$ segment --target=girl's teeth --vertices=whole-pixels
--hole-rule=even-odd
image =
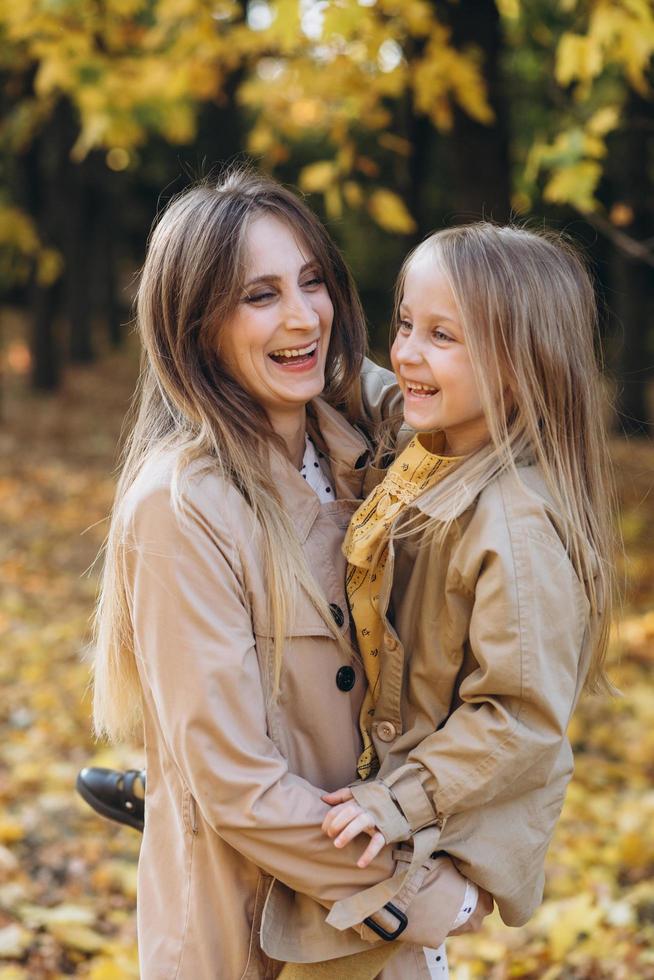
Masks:
[[[412,391],[429,393],[430,394],[437,393],[438,389],[421,385],[409,385],[410,390]]]

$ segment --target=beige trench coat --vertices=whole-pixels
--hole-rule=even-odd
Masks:
[[[544,860],[572,772],[572,754],[566,731],[589,667],[595,623],[589,614],[589,602],[564,547],[556,511],[537,466],[519,466],[517,476],[504,473],[475,498],[462,492],[458,523],[442,547],[418,547],[412,539],[400,538],[391,546],[379,597],[386,628],[381,657],[381,685],[371,734],[381,763],[379,777],[353,786],[356,801],[372,812],[387,841],[417,841],[428,826],[437,826],[437,847],[451,855],[460,871],[493,894],[506,924],[524,924],[542,900]],[[416,507],[427,516],[441,518],[434,491],[417,500]]]
[[[335,677],[345,661],[328,628],[305,597],[300,599],[288,638],[279,700],[270,704],[272,647],[258,530],[241,495],[211,470],[193,472],[184,492],[182,520],[171,511],[170,491],[173,457],[150,461],[128,495],[124,514],[129,532],[126,565],[138,668],[142,684],[148,781],[147,816],[138,872],[138,928],[142,980],[231,980],[274,977],[280,968],[260,948],[270,938],[276,958],[314,961],[368,948],[354,931],[336,932],[323,921],[330,904],[392,875],[396,865],[389,847],[364,871],[355,866],[362,842],[339,851],[319,830],[326,811],[319,794],[350,782],[360,749],[356,725],[365,684],[357,663],[353,690],[339,691]],[[279,456],[273,461],[280,492],[293,517],[308,561],[345,632],[349,629],[341,541],[362,490],[366,443],[335,411],[318,399],[314,404],[317,430],[330,454],[337,500],[323,506],[292,465]],[[429,876],[409,911],[415,937],[437,945],[450,929],[463,897],[463,880],[447,858],[431,862]],[[410,928],[393,967],[383,975],[409,978],[427,976],[420,950],[412,945]],[[385,385],[376,378],[378,400],[383,401]]]

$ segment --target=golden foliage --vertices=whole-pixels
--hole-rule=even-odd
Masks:
[[[34,93],[12,101],[0,131],[0,143],[13,151],[26,146],[62,95],[70,99],[79,116],[79,133],[71,154],[78,162],[97,146],[108,150],[108,166],[119,171],[135,164],[137,150],[155,132],[174,145],[193,142],[200,104],[220,98],[227,76],[240,69],[239,99],[253,117],[248,148],[269,169],[288,159],[294,142],[318,137],[330,144],[338,173],[319,191],[332,215],[342,207],[344,181],[359,181],[360,203],[378,221],[379,209],[369,196],[377,189],[376,179],[358,167],[356,152],[344,163],[340,150],[377,135],[381,146],[403,157],[412,151],[405,136],[394,147],[388,142],[396,106],[406,103],[444,133],[452,129],[455,106],[483,125],[493,125],[482,56],[473,46],[461,50],[453,44],[449,28],[439,19],[439,5],[420,0],[380,0],[370,3],[348,0],[303,5],[296,0],[272,0],[251,6],[244,20],[244,5],[232,0],[207,4],[197,0],[108,0],[100,5],[77,0],[45,4],[40,0],[25,0],[0,7],[0,67],[21,79],[34,67]],[[555,79],[562,90],[555,131],[538,139],[528,160],[527,180],[545,174],[545,199],[586,209],[597,208],[595,193],[602,172],[605,136],[616,127],[624,87],[601,84],[613,72],[642,94],[649,95],[647,76],[654,49],[654,8],[649,0],[560,0],[561,23],[544,18],[532,30],[556,48]],[[503,0],[498,6],[509,27],[521,20],[520,0]],[[562,160],[557,150],[559,139],[569,140],[571,150]],[[41,276],[55,275],[54,262],[44,262]],[[612,117],[603,129],[597,122],[598,112]],[[581,129],[588,140],[574,143],[572,134]],[[390,217],[380,225],[390,229]]]
[[[97,577],[84,575],[104,535],[111,499],[114,444],[135,376],[132,360],[115,355],[91,370],[72,372],[58,400],[40,399],[10,388],[0,445],[0,575],[3,585],[0,595],[0,837],[0,980],[50,980],[72,974],[97,980],[129,980],[138,976],[134,934],[135,866],[139,835],[101,820],[74,796],[74,780],[81,765],[138,766],[143,756],[137,747],[118,753],[91,742],[87,667],[82,660]],[[651,980],[654,970],[654,699],[650,682],[654,665],[654,498],[654,450],[647,445],[615,443],[614,452],[620,478],[623,528],[627,549],[623,572],[628,584],[627,604],[612,641],[612,676],[622,691],[621,698],[584,698],[570,727],[577,768],[548,860],[545,902],[530,924],[518,930],[507,929],[494,916],[480,936],[461,936],[448,942],[452,980]]]
[[[384,188],[379,188],[373,192],[368,203],[369,211],[376,222],[387,231],[402,234],[409,234],[415,230],[416,226],[415,222],[408,211],[401,198],[393,192]]]

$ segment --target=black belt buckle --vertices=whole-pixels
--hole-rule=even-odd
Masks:
[[[408,919],[405,913],[400,910],[390,902],[385,904],[384,909],[388,911],[397,918],[399,924],[394,932],[390,932],[376,922],[371,916],[364,919],[364,924],[374,931],[378,936],[386,941],[392,941],[402,934],[408,924]]]

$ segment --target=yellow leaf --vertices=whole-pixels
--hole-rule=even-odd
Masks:
[[[302,189],[310,193],[324,193],[333,182],[336,176],[336,167],[333,161],[324,160],[313,163],[303,168],[299,177],[299,184]]]
[[[108,939],[87,926],[73,923],[53,922],[48,925],[48,930],[59,942],[68,947],[85,953],[92,954],[102,951],[106,945]]]
[[[324,200],[326,213],[329,218],[340,218],[342,214],[342,199],[339,187],[335,184],[330,185],[332,186],[327,187],[324,193]]]
[[[596,205],[594,194],[600,178],[602,170],[601,165],[593,160],[583,160],[572,165],[556,170],[544,188],[544,199],[552,203],[571,204],[582,210],[592,210]]]
[[[28,215],[16,207],[0,206],[0,245],[13,247],[23,254],[32,255],[37,252],[40,246],[40,240],[34,223]]]
[[[600,46],[594,37],[565,33],[561,38],[556,53],[555,76],[558,83],[564,87],[576,80],[589,81],[593,79],[601,72],[603,65],[602,52]]]
[[[21,840],[24,836],[24,828],[20,822],[7,817],[0,820],[0,843],[11,843]]]
[[[40,252],[38,257],[36,278],[39,285],[44,286],[48,286],[54,283],[59,277],[63,269],[64,264],[63,259],[60,253],[54,249],[45,249]]]
[[[80,925],[87,926],[95,921],[96,915],[93,909],[87,906],[81,906],[66,903],[51,907],[46,907],[29,904],[22,905],[19,910],[19,915],[28,926],[36,928],[44,927],[49,930],[60,925]]]
[[[589,120],[587,124],[587,128],[590,133],[596,136],[604,136],[618,125],[620,118],[620,111],[618,106],[605,106],[594,113]]]
[[[16,923],[14,923],[0,930],[0,958],[21,958],[33,941],[33,934],[22,926]]]
[[[108,943],[101,956],[93,959],[89,976],[89,980],[127,980],[131,979],[138,980],[139,974],[137,947],[126,947],[113,943]]]
[[[360,184],[354,181],[345,181],[343,188],[343,192],[345,200],[349,207],[356,209],[362,206],[363,200],[363,193]]]
[[[577,942],[581,934],[592,934],[603,917],[603,911],[595,905],[593,897],[587,893],[581,893],[573,898],[552,902],[546,902],[539,910],[533,924],[538,930],[544,932],[548,939],[551,959],[559,963]]]
[[[386,231],[404,234],[409,234],[416,230],[416,224],[401,198],[396,194],[388,189],[380,188],[372,193],[368,202],[368,209],[375,222]]]
[[[379,145],[397,154],[408,158],[412,152],[412,144],[408,139],[389,132],[384,132],[379,135],[378,140]]]
[[[21,967],[14,965],[9,965],[4,967],[0,967],[0,980],[30,980],[27,971]]]

